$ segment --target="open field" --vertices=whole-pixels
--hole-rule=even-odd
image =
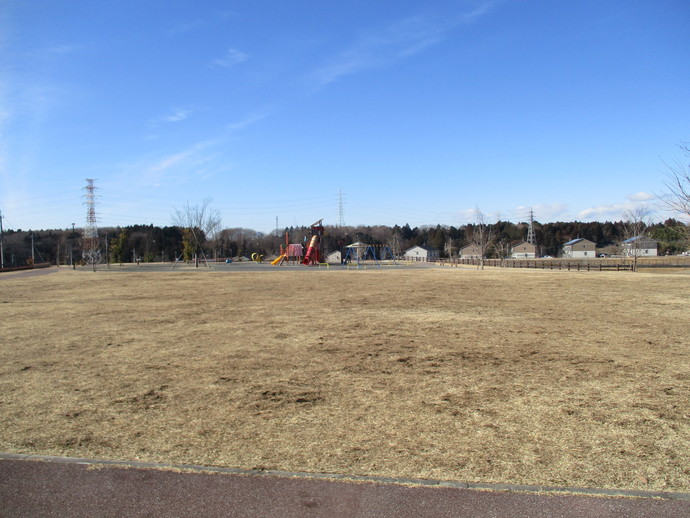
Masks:
[[[690,491],[690,276],[680,274],[436,268],[346,271],[341,269],[179,270],[146,273],[118,271],[61,270],[54,274],[0,278],[0,451],[303,471],[538,485]]]

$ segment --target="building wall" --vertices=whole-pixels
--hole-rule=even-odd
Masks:
[[[534,259],[536,256],[536,250],[535,246],[528,243],[522,243],[512,248],[512,252],[511,257],[517,259]]]
[[[424,262],[435,260],[439,258],[439,252],[435,250],[428,251],[421,247],[415,246],[405,252],[404,257],[405,260]]]
[[[568,258],[596,258],[596,244],[587,240],[583,240],[571,245],[565,245],[563,249],[563,257]]]
[[[481,254],[479,248],[475,246],[468,246],[463,248],[459,250],[460,258],[469,259],[480,258]]]
[[[342,253],[339,251],[335,251],[327,255],[326,260],[328,263],[335,264],[340,264],[342,261]]]
[[[658,252],[657,248],[638,248],[636,249],[632,247],[626,247],[624,250],[624,255],[628,256],[647,257],[651,257],[658,256]]]

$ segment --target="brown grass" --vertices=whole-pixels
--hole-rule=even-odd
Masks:
[[[274,269],[264,272],[175,271],[155,273],[98,272],[63,270],[48,276],[0,278],[0,451],[275,469],[485,482],[690,491],[690,277],[686,275],[485,270],[440,268],[358,271],[298,269]]]

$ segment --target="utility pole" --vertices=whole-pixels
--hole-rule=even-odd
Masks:
[[[2,220],[3,218],[1,210],[0,213],[0,269],[4,269],[4,258],[3,239],[3,229]]]
[[[73,259],[74,245],[75,223],[72,223],[72,233],[70,237],[71,242],[70,249],[70,263],[73,267],[73,269],[76,269],[76,264],[75,264]]]
[[[32,265],[35,264],[34,242],[34,234],[32,231],[31,236],[31,253]]]

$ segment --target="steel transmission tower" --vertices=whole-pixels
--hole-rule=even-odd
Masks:
[[[344,204],[343,199],[343,194],[341,189],[338,189],[338,204],[339,208],[338,219],[338,226],[340,227],[344,226],[344,221],[343,208]]]
[[[529,224],[528,229],[527,242],[531,244],[536,244],[533,227],[534,218],[534,214],[532,209],[530,209],[529,218]]]
[[[535,255],[539,256],[536,251],[537,243],[534,231],[534,213],[532,209],[530,209],[529,218],[529,222],[527,239],[527,243],[531,244],[535,246]]]
[[[99,246],[96,210],[96,197],[95,192],[94,179],[86,179],[87,185],[85,188],[86,193],[84,196],[87,207],[87,213],[86,224],[83,233],[83,248],[82,257],[87,263],[92,265],[95,271],[95,265],[101,262],[101,256]]]

